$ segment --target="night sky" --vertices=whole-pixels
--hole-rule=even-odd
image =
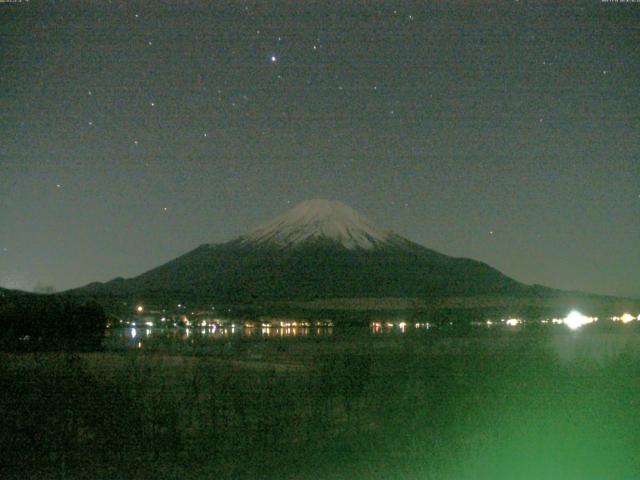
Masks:
[[[0,3],[0,123],[0,286],[31,290],[37,285],[64,289],[119,276],[134,276],[205,243],[227,241],[308,198],[328,198],[346,203],[381,226],[443,253],[480,259],[522,282],[640,298],[640,3],[514,1],[510,2],[314,2],[41,2]]]

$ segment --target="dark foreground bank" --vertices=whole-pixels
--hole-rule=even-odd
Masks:
[[[395,338],[382,340],[326,339],[320,342],[266,342],[259,358],[224,356],[173,356],[140,352],[77,354],[2,354],[0,365],[0,456],[4,478],[85,479],[208,479],[426,479],[618,479],[637,478],[640,473],[640,416],[640,360],[634,331],[520,334],[497,338]]]

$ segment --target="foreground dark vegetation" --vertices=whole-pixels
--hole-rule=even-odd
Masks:
[[[81,299],[66,295],[43,295],[0,289],[0,351],[84,350],[89,351],[100,349],[107,320],[104,310],[99,304],[90,300]]]
[[[637,354],[637,334],[629,328],[613,331],[526,331],[475,336],[442,335],[377,338],[364,336],[318,339],[238,340],[228,348],[195,351],[188,355],[168,355],[159,349],[154,352],[48,353],[2,354],[0,366],[0,450],[3,478],[140,479],[144,478],[191,479],[218,478],[241,479],[429,479],[529,478],[622,479],[639,477],[640,419],[638,412],[640,393],[640,359]]]

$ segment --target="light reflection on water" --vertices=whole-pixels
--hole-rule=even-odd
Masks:
[[[426,335],[431,336],[440,332],[446,334],[448,330],[455,327],[454,322],[441,322],[440,326],[427,322],[416,322],[401,318],[373,320],[367,323],[351,324],[324,320],[312,321],[277,318],[264,318],[259,321],[227,320],[222,319],[202,320],[181,326],[147,326],[153,322],[146,322],[142,328],[133,321],[123,323],[121,327],[110,328],[106,334],[110,342],[128,348],[141,348],[161,343],[174,345],[179,349],[181,344],[188,345],[201,345],[209,341],[225,340],[248,338],[265,339],[300,338],[316,338],[337,336],[354,338],[364,336],[381,337]],[[528,325],[548,326],[546,328],[558,328],[557,333],[570,332],[588,327],[567,325],[564,320],[543,320],[536,322],[526,322],[520,319],[511,318],[499,320],[473,321],[468,324],[477,333],[493,331],[497,334],[501,332],[519,332]],[[617,321],[614,317],[612,325]],[[593,319],[592,326],[597,319]]]
[[[242,326],[238,325],[228,326],[211,325],[204,327],[186,327],[164,328],[160,327],[140,329],[135,327],[128,327],[112,328],[107,332],[107,336],[113,339],[125,340],[138,347],[145,339],[160,338],[167,338],[172,340],[187,341],[198,339],[222,339],[234,337],[257,337],[272,338],[295,337],[326,337],[334,334],[334,326],[289,326],[285,327],[275,326]]]
[[[147,327],[143,329],[132,326],[111,328],[106,335],[114,340],[123,341],[133,346],[140,348],[144,345],[145,340],[158,339],[168,339],[174,341],[190,342],[198,340],[210,340],[247,337],[264,338],[328,337],[333,336],[336,332],[333,322],[305,322],[276,321],[267,323],[243,322],[227,324],[213,324],[184,327]],[[422,330],[426,331],[433,327],[428,323],[416,323],[381,321],[375,321],[357,327],[351,326],[338,329],[338,333],[384,335],[398,334],[402,335],[412,331]]]

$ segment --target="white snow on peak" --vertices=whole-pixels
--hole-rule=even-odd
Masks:
[[[341,202],[318,199],[304,201],[288,211],[240,238],[243,243],[268,243],[280,246],[293,246],[312,239],[329,239],[337,242],[349,249],[361,248],[366,249],[372,249],[378,244],[387,242],[394,234],[378,229],[372,222]]]

